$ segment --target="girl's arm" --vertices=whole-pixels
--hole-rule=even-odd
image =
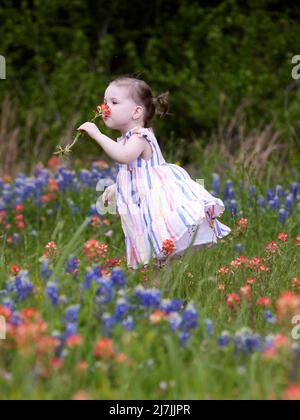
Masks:
[[[133,134],[125,145],[118,143],[102,133],[95,124],[90,122],[86,122],[80,126],[77,130],[86,132],[89,136],[95,140],[103,149],[107,155],[115,161],[121,164],[129,164],[140,156],[145,149],[146,145],[146,141],[141,135],[137,134]]]
[[[144,151],[146,146],[145,139],[144,139],[137,135],[133,134],[125,145],[116,142],[105,135],[101,133],[96,136],[95,140],[111,158],[119,163],[124,164],[129,164],[133,161],[137,159]]]

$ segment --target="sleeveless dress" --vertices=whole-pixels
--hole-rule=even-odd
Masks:
[[[152,257],[157,261],[166,261],[166,256],[162,251],[163,241],[170,240],[174,242],[175,250],[170,256],[176,258],[182,256],[185,250],[191,245],[194,249],[204,246],[211,246],[217,243],[217,238],[223,238],[231,232],[230,228],[216,219],[226,210],[222,200],[213,196],[200,184],[192,179],[183,168],[175,164],[167,163],[164,159],[152,128],[134,127],[123,136],[118,138],[117,142],[124,145],[133,134],[139,134],[150,144],[153,152],[152,157],[146,161],[141,156],[129,164],[118,164],[118,172],[116,182],[116,210],[120,217],[125,238],[127,266],[133,269],[148,265]]]

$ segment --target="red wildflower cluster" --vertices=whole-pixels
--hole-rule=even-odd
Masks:
[[[271,242],[270,243],[266,245],[265,249],[270,253],[276,253],[278,251],[278,247],[276,243],[273,241]]]
[[[55,242],[52,241],[47,244],[46,244],[45,248],[45,252],[44,252],[43,256],[47,258],[55,257],[57,255],[58,251],[57,247],[55,243]]]
[[[272,300],[271,298],[264,296],[262,297],[261,297],[256,301],[258,302],[256,302],[258,306],[267,307],[271,306]]]
[[[104,243],[100,243],[96,240],[92,239],[86,242],[84,246],[84,250],[85,254],[88,259],[92,259],[105,258],[107,254],[108,250],[108,246]]]
[[[246,231],[248,227],[248,219],[244,218],[239,219],[236,223],[238,226],[240,231]]]
[[[227,295],[227,299],[226,303],[229,307],[233,309],[237,307],[238,306],[240,302],[240,298],[239,297],[236,293],[232,293]]]
[[[111,111],[108,105],[104,103],[101,103],[103,104],[97,106],[97,111],[102,115],[103,115],[104,118],[106,118],[111,115]]]
[[[281,320],[285,319],[285,318],[300,314],[300,296],[291,291],[284,291],[280,296],[277,301],[277,311],[278,319]]]
[[[286,233],[282,232],[283,233],[279,233],[277,237],[280,241],[285,242],[287,242],[289,237],[290,236]]]
[[[114,348],[113,341],[109,338],[100,338],[97,342],[95,348],[94,353],[96,357],[101,359],[103,360],[107,360],[112,359],[119,363],[122,363],[128,361],[128,360],[127,356],[123,353],[118,353]]]
[[[164,255],[168,256],[172,254],[174,252],[175,248],[175,246],[172,240],[165,240],[163,243],[162,247],[162,251]]]

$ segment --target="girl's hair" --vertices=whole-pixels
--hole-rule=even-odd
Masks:
[[[137,78],[125,76],[121,76],[109,82],[119,85],[117,86],[123,86],[128,88],[129,94],[136,103],[140,104],[144,107],[145,111],[144,118],[144,124],[146,129],[150,126],[150,122],[155,115],[160,115],[161,119],[166,115],[169,108],[168,102],[169,90],[155,97],[152,92],[150,86],[143,80]]]

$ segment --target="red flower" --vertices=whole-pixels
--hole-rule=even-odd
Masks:
[[[281,294],[277,301],[277,306],[278,320],[282,320],[288,316],[299,315],[300,313],[300,297],[293,292],[289,291],[286,291]]]
[[[45,247],[46,252],[43,255],[47,258],[57,255],[58,251],[55,242],[51,241]]]
[[[278,247],[276,243],[274,241],[270,242],[266,247],[266,250],[272,253],[274,253],[278,251]]]
[[[230,271],[228,267],[225,266],[221,267],[218,271],[218,273],[222,275],[226,275],[230,273]]]
[[[240,291],[242,298],[247,299],[251,299],[252,297],[252,290],[250,286],[248,285],[244,285],[246,286],[241,287]]]
[[[227,296],[227,300],[226,304],[231,308],[235,308],[240,302],[239,296],[236,293],[232,293]]]
[[[111,339],[109,338],[102,338],[97,341],[94,354],[96,355],[94,356],[101,358],[105,358],[110,357],[115,355],[115,352],[113,347],[113,343]]]
[[[12,275],[16,275],[20,272],[20,268],[21,269],[19,265],[14,264],[14,266],[13,264],[10,268],[10,272]]]
[[[277,237],[277,238],[283,242],[287,242],[288,238],[289,237],[287,233],[281,232],[283,233],[279,233]]]
[[[285,391],[283,396],[284,400],[296,400],[300,401],[300,384],[290,384],[286,390]]]
[[[97,106],[98,113],[104,116],[104,118],[106,118],[111,115],[111,111],[108,105],[104,103],[101,103],[103,104]]]
[[[260,298],[257,301],[257,305],[265,307],[269,307],[271,305],[272,301],[269,297],[264,296]]]
[[[108,251],[108,247],[105,243],[100,243],[96,240],[92,239],[86,242],[84,246],[84,251],[87,257],[87,258],[92,259],[97,258],[101,258],[105,257]]]
[[[256,279],[254,278],[249,277],[249,279],[248,277],[246,283],[250,285],[254,284],[256,281]]]
[[[247,230],[248,226],[248,219],[242,218],[236,222],[240,229],[240,230],[244,231]]]
[[[165,240],[163,243],[162,247],[162,251],[164,255],[168,256],[172,254],[174,252],[175,248],[175,246],[172,240]]]
[[[296,277],[292,279],[292,287],[298,289],[300,289],[300,278]]]
[[[295,240],[295,244],[296,246],[300,246],[300,235],[298,235]]]

